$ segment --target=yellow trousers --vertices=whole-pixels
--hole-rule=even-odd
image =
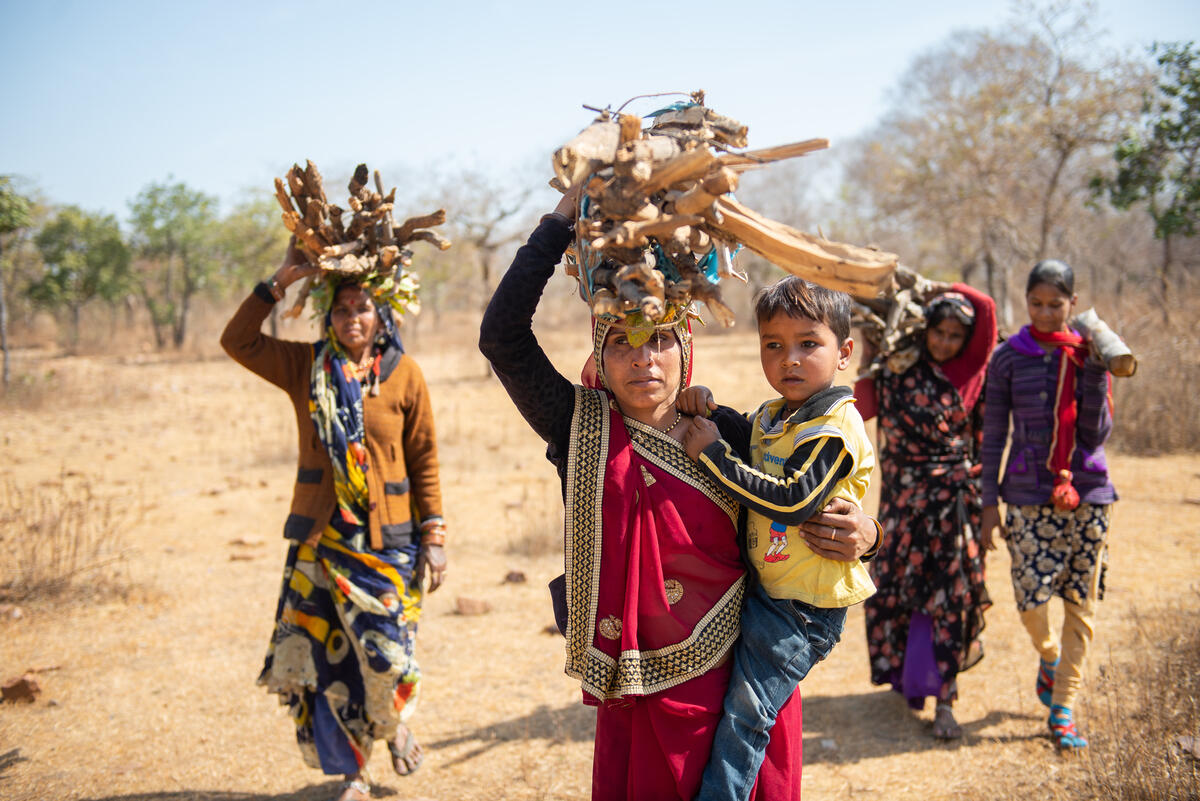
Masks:
[[[1056,639],[1051,628],[1048,601],[1018,614],[1042,659],[1049,663],[1058,662],[1055,674],[1052,704],[1072,709],[1081,687],[1086,659],[1094,634],[1094,616],[1101,570],[1097,565],[1086,601],[1081,605],[1064,600],[1064,616],[1061,639]]]

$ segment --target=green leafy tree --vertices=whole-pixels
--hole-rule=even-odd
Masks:
[[[3,352],[3,363],[2,374],[3,386],[7,388],[10,380],[9,354],[7,332],[8,310],[5,293],[6,271],[3,266],[3,247],[7,237],[28,226],[31,221],[31,205],[29,200],[15,191],[8,176],[0,176],[0,348]]]
[[[1142,122],[1117,145],[1114,156],[1117,166],[1115,176],[1093,178],[1093,189],[1099,194],[1106,192],[1113,206],[1124,210],[1143,202],[1154,223],[1155,236],[1163,245],[1158,277],[1165,319],[1167,315],[1167,299],[1175,260],[1173,245],[1175,238],[1196,236],[1200,213],[1200,54],[1193,43],[1154,44],[1151,52],[1157,56],[1159,75],[1154,91],[1146,93],[1142,108]]]
[[[151,183],[131,202],[131,221],[133,228],[133,243],[137,257],[134,266],[135,284],[149,312],[157,347],[164,348],[169,343],[179,349],[186,339],[189,313],[198,294],[208,289],[219,272],[220,260],[216,242],[217,224],[215,198],[180,183]]]
[[[98,299],[113,303],[119,301],[130,289],[130,252],[115,218],[110,215],[92,214],[72,206],[63,209],[38,233],[34,240],[45,265],[44,273],[27,290],[30,298],[43,307],[53,309],[66,308],[70,314],[72,344],[79,344],[80,312],[87,303]]]

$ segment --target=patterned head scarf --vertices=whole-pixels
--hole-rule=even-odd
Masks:
[[[332,462],[335,492],[342,519],[352,525],[365,525],[367,521],[368,494],[365,476],[368,469],[363,410],[363,385],[352,373],[347,355],[333,330],[330,311],[325,314],[325,337],[314,345],[314,355],[310,380],[310,414],[317,432]],[[372,392],[377,392],[382,358],[386,351],[395,347],[401,355],[403,348],[391,306],[374,302],[379,324],[373,344],[374,358],[367,380]],[[344,287],[358,284],[347,282],[334,289],[334,295]]]
[[[603,370],[603,350],[608,333],[615,328],[621,328],[621,324],[597,317],[592,317],[593,352],[585,364],[581,376],[582,385],[596,389],[609,389]],[[690,384],[693,358],[693,341],[690,325],[690,319],[685,315],[673,322],[661,323],[649,329],[641,341],[646,342],[653,330],[670,330],[681,344],[681,366],[680,389],[686,388]],[[635,341],[631,333],[631,342]]]
[[[967,339],[969,339],[975,323],[976,315],[974,307],[966,296],[959,292],[949,291],[934,297],[926,306],[924,312],[927,328],[934,327],[946,319],[954,319],[967,329]]]

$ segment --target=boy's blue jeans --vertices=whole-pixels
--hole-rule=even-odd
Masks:
[[[741,619],[741,635],[735,647],[732,671],[710,757],[696,801],[745,801],[753,788],[779,710],[814,665],[828,655],[841,636],[846,616],[846,608],[818,608],[799,601],[770,598],[758,581],[748,593]]]

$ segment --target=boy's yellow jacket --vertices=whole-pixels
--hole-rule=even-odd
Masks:
[[[739,457],[730,444],[721,439],[703,450],[698,461],[747,511],[746,537],[749,556],[768,594],[773,598],[794,599],[822,608],[843,607],[863,601],[876,590],[862,561],[842,562],[821,557],[808,548],[796,525],[821,511],[831,498],[842,496],[861,507],[875,462],[874,452],[849,387],[832,387],[815,394],[794,413],[784,419],[785,399],[769,400],[750,415],[750,464]]]

